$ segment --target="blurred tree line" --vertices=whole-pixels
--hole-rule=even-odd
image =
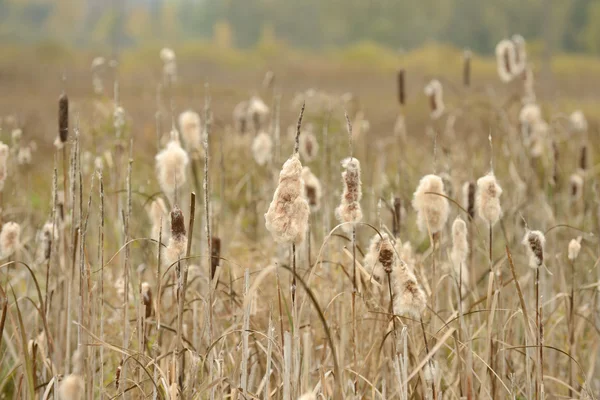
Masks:
[[[459,47],[468,47],[480,53],[490,53],[499,39],[519,33],[529,40],[543,41],[557,51],[600,53],[600,1],[595,0],[327,0],[0,0],[0,41],[35,41],[48,38],[77,45],[105,45],[132,46],[148,41],[173,42],[174,40],[225,37],[236,47],[246,48],[257,45],[266,34],[295,47],[321,49],[343,46],[358,41],[368,40],[396,49],[411,49],[430,41],[449,43]]]

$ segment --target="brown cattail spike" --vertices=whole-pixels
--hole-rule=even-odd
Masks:
[[[467,210],[470,218],[472,221],[475,215],[475,200],[476,186],[474,182],[469,182],[468,191],[468,206]]]
[[[556,141],[552,141],[553,157],[553,169],[552,182],[554,186],[558,186],[559,174],[558,168],[559,156],[559,152],[558,147]]]
[[[465,87],[469,87],[470,86],[471,76],[471,53],[469,50],[465,50],[463,54],[463,83]]]
[[[173,210],[171,212],[171,228],[172,238],[176,239],[186,235],[186,231],[183,213],[178,206],[174,206]]]
[[[149,283],[145,282],[143,282],[141,286],[142,301],[144,306],[145,311],[144,316],[145,314],[145,318],[149,318],[151,316],[152,312],[152,291]]]
[[[403,106],[405,105],[405,70],[403,69],[398,70],[397,78],[398,100],[400,105]]]
[[[395,197],[393,200],[393,211],[392,232],[395,238],[399,237],[401,222],[402,202],[400,197]]]
[[[581,149],[580,160],[580,169],[584,171],[586,171],[588,167],[588,152],[587,145],[583,145]]]
[[[211,239],[211,276],[215,277],[214,276],[216,272],[216,270],[220,263],[221,243],[221,239],[213,236]]]
[[[394,263],[394,254],[392,246],[384,246],[382,245],[380,250],[379,255],[378,261],[382,264],[384,271],[388,274],[392,272],[392,268]]]
[[[59,109],[58,116],[59,122],[58,120],[59,126],[59,137],[61,142],[64,143],[68,140],[69,122],[69,101],[67,96],[64,92],[59,98]]]

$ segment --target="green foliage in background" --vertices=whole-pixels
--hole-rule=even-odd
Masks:
[[[294,1],[286,0],[11,0],[0,0],[0,39],[18,41],[58,40],[81,46],[97,45],[127,47],[135,46],[150,41],[171,44],[175,41],[201,39],[215,39],[226,31],[232,45],[241,48],[255,47],[265,37],[265,30],[279,41],[298,48],[325,49],[341,47],[359,41],[371,41],[396,50],[411,50],[431,41],[451,44],[457,47],[468,47],[480,53],[491,53],[498,40],[518,32],[529,40],[547,42],[547,48],[558,51],[600,53],[600,2],[592,0],[313,0]]]

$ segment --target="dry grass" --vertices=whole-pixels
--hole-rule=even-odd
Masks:
[[[124,54],[119,69],[119,101],[127,115],[119,138],[113,123],[113,70],[103,74],[106,96],[93,94],[88,55],[43,47],[14,54],[0,64],[0,138],[11,147],[7,180],[1,195],[1,223],[17,222],[21,228],[19,250],[2,260],[0,271],[0,392],[7,398],[51,398],[66,381],[74,398],[298,398],[309,391],[322,398],[515,398],[595,398],[600,396],[600,303],[598,263],[600,216],[597,189],[597,123],[591,111],[598,103],[596,84],[591,78],[599,68],[597,61],[556,58],[556,80],[536,82],[536,92],[550,130],[537,157],[522,134],[519,119],[522,83],[499,84],[492,59],[472,58],[472,88],[462,88],[461,52],[434,46],[401,56],[365,45],[319,57],[284,50],[286,57],[192,45],[178,49],[178,83],[156,94],[162,79],[158,47]],[[308,239],[296,247],[293,262],[289,246],[277,246],[263,223],[283,163],[292,153],[299,108],[291,104],[294,93],[311,87],[328,93],[337,101],[348,91],[354,98],[345,104],[354,128],[350,151],[343,107],[322,108],[314,98],[307,99],[303,127],[311,127],[320,147],[316,159],[301,162],[319,178],[322,188],[321,208],[311,214]],[[198,111],[209,132],[208,150],[190,158],[186,181],[171,197],[160,192],[153,159],[168,140],[172,122],[186,108]],[[419,317],[390,314],[393,274],[377,275],[365,261],[371,237],[393,230],[398,252],[428,296],[428,306]],[[238,102],[258,93],[270,107],[276,102],[273,90],[260,86],[266,69],[275,71],[275,89],[281,93],[280,139],[269,129],[279,146],[271,163],[258,167],[252,156],[253,131],[242,136],[234,131],[231,113]],[[434,236],[419,230],[411,199],[422,175],[440,174],[450,209],[448,221]],[[478,216],[469,218],[461,186],[489,173],[491,162],[501,190],[502,219],[492,227]],[[350,231],[338,226],[333,213],[343,191],[341,161],[352,153],[361,164],[363,220]],[[170,245],[170,227],[162,229],[159,242],[145,210],[155,197],[182,209],[188,241],[184,251],[163,251]],[[452,262],[452,222],[458,215],[467,222],[469,236],[468,281],[460,283]],[[64,88],[70,99],[70,134],[64,156],[51,145],[58,133],[57,98]],[[545,232],[544,268],[530,269],[526,249],[521,243],[527,229]],[[443,83],[446,114],[432,122],[423,86],[434,77]],[[573,198],[568,178],[579,169],[582,145],[589,153],[581,197]],[[585,111],[590,125],[587,133],[573,133],[566,118],[576,107]],[[401,109],[395,102],[395,68],[405,67],[407,105]],[[45,240],[38,234],[49,220],[53,225],[50,258],[45,259]],[[17,153],[35,139],[32,164],[18,165]],[[574,261],[567,259],[569,241],[581,235],[581,252]],[[399,112],[406,116],[406,135],[393,130]],[[221,259],[211,282],[211,252]],[[295,268],[297,289],[294,303],[289,290]],[[94,158],[102,157],[102,177],[95,172]],[[68,184],[65,199],[52,194],[63,189],[64,175]],[[24,130],[19,142],[10,138],[15,127]],[[391,212],[399,203],[405,207],[398,217]],[[539,311],[534,294],[539,279]],[[552,142],[560,154],[555,164]],[[411,243],[412,253],[399,244]]]

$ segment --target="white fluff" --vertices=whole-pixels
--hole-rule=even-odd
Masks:
[[[530,231],[528,230],[525,235],[523,239],[522,244],[526,246],[528,257],[529,255],[529,267],[536,269],[543,265],[544,261],[544,250],[545,238],[544,234],[540,231]]]
[[[577,110],[570,114],[569,120],[573,131],[579,133],[585,133],[588,129],[588,124],[587,120],[585,116],[581,110]]]
[[[335,213],[338,220],[343,223],[351,223],[342,227],[348,233],[352,232],[353,225],[361,221],[363,216],[360,201],[362,197],[362,190],[360,162],[355,157],[347,158],[342,161],[342,166],[345,170],[342,174],[342,178],[344,185],[344,189],[341,198],[340,205],[336,208]]]
[[[198,113],[191,110],[188,110],[181,113],[178,118],[179,128],[186,145],[189,150],[193,150],[196,152],[201,151],[203,147],[201,129],[201,119]]]
[[[14,222],[7,222],[2,226],[2,230],[0,232],[0,249],[1,253],[4,258],[8,257],[12,255],[19,249],[20,245],[20,239],[21,229],[20,225]]]
[[[511,40],[505,39],[498,43],[495,50],[497,63],[497,68],[499,76],[502,81],[506,83],[512,81],[515,76],[516,71],[512,71],[515,65],[515,44]]]
[[[181,187],[186,181],[186,168],[189,162],[189,158],[187,153],[180,145],[178,141],[172,139],[162,151],[157,154],[156,159],[157,178],[162,191],[170,197],[174,194],[176,189]]]
[[[304,167],[302,171],[302,177],[304,184],[305,189],[304,193],[309,205],[312,212],[318,211],[320,208],[322,194],[322,190],[321,185],[319,180],[312,172],[309,167]]]
[[[568,259],[572,261],[574,261],[578,256],[581,249],[581,242],[582,238],[580,235],[577,239],[573,239],[569,242],[568,249]]]
[[[78,400],[83,399],[85,386],[82,377],[78,375],[74,374],[70,374],[61,381],[59,388],[59,396],[61,400]]]
[[[479,216],[491,225],[493,226],[500,218],[502,214],[502,211],[500,203],[500,197],[502,193],[502,190],[497,181],[493,173],[489,173],[489,174],[479,178],[477,182],[476,203],[476,208]]]
[[[441,83],[437,80],[431,80],[425,87],[424,92],[429,98],[430,105],[431,109],[430,115],[432,119],[437,119],[442,116],[445,110],[445,106],[443,100],[443,88]]]
[[[462,272],[462,295],[466,293],[467,289],[466,285],[469,281],[469,272],[467,266],[467,258],[469,253],[468,238],[468,232],[466,223],[459,217],[457,217],[452,226],[452,249],[450,255],[457,281]]]
[[[447,221],[450,209],[448,199],[442,196],[446,196],[442,179],[436,175],[431,174],[422,177],[416,190],[413,196],[412,204],[417,213],[417,223],[421,232],[425,233],[429,232],[433,235],[442,230]]]
[[[526,44],[525,39],[520,34],[516,34],[511,38],[514,45],[515,52],[514,63],[512,70],[515,75],[519,75],[525,71],[527,63],[527,59]]]
[[[252,151],[254,159],[258,165],[262,166],[270,163],[272,159],[273,141],[270,135],[264,131],[261,131],[254,139],[252,145]]]

